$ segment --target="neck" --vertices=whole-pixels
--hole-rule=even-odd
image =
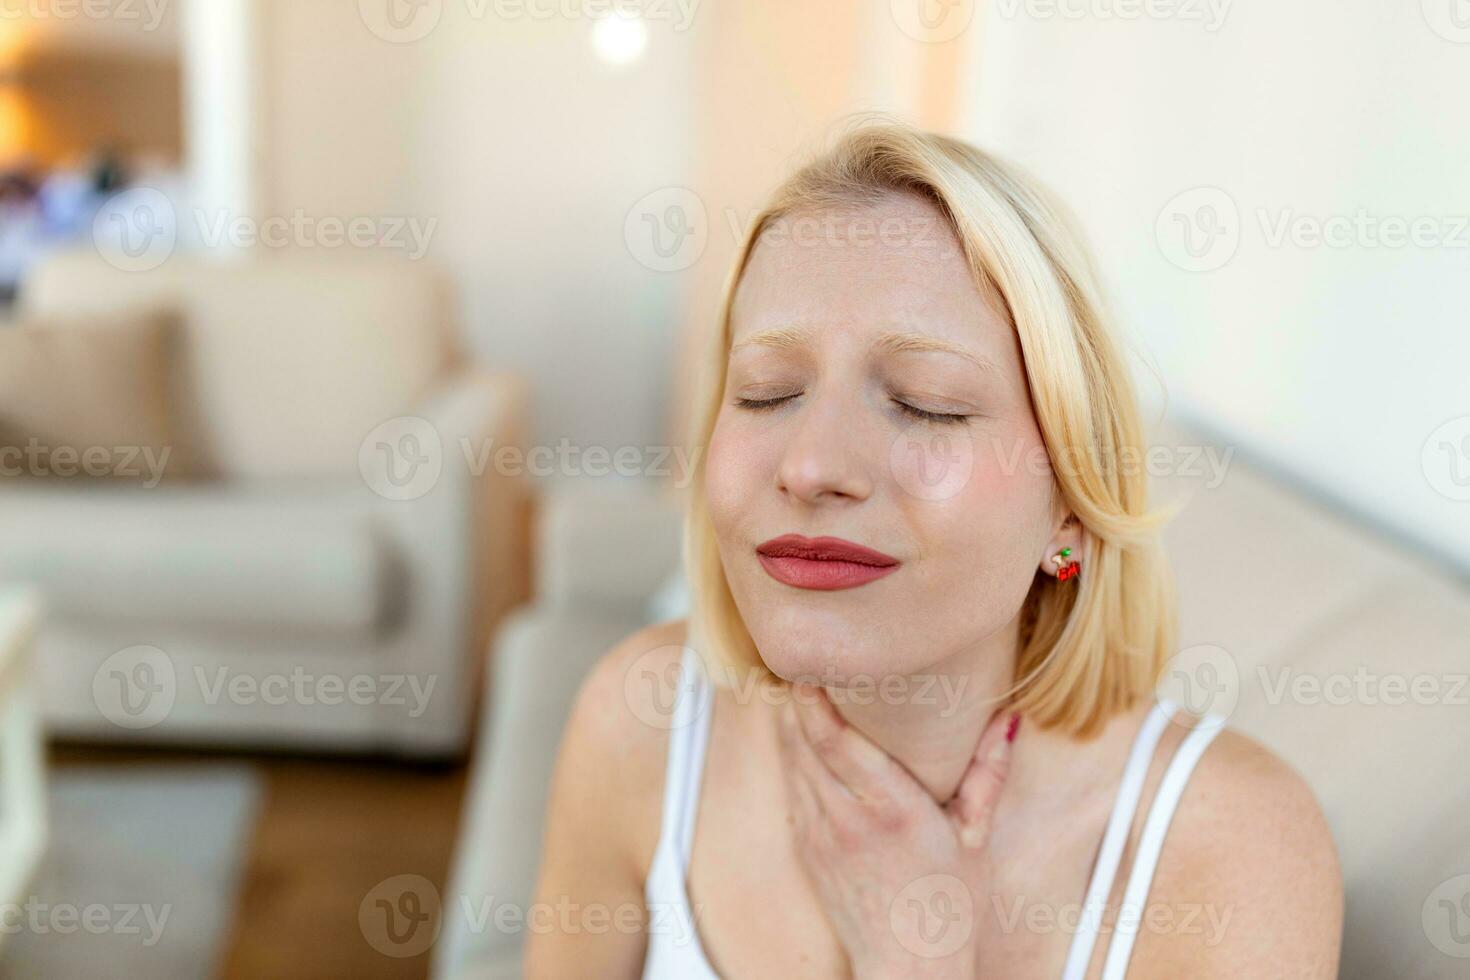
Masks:
[[[908,676],[898,698],[885,693],[883,684],[859,697],[844,689],[829,690],[833,704],[844,719],[906,768],[937,802],[944,803],[955,794],[987,724],[998,710],[1005,709],[1006,696],[1013,682],[1018,635],[1014,624],[974,648],[960,652]]]

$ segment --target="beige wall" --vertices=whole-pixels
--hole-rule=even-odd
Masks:
[[[1470,305],[1470,230],[1461,230],[1458,245],[1384,247],[1352,235],[1344,248],[1275,241],[1282,220],[1304,228],[1336,219],[1426,218],[1447,237],[1469,218],[1470,129],[1465,126],[1464,94],[1470,90],[1470,30],[1453,40],[1448,1],[1358,5],[1324,0],[1224,2],[1224,18],[1213,31],[1203,22],[1026,16],[1025,2],[991,0],[986,11],[981,80],[966,133],[1025,162],[1069,198],[1088,226],[1126,325],[1162,367],[1173,404],[1307,483],[1462,567],[1470,567],[1470,504],[1435,489],[1452,485],[1449,452],[1459,453],[1461,480],[1470,480],[1470,338],[1465,311]],[[1186,213],[1172,211],[1174,196],[1200,186],[1224,190],[1239,216],[1213,212],[1238,240],[1233,256],[1216,267],[1191,271],[1171,261],[1159,242],[1176,242],[1181,219],[1191,222],[1199,245],[1210,214],[1185,199]],[[1455,418],[1466,438],[1428,446],[1432,432]],[[1155,228],[1162,217],[1170,234],[1162,239]]]
[[[941,45],[920,43],[899,30],[886,4],[846,5],[814,0],[752,0],[694,3],[687,31],[650,21],[647,50],[638,63],[615,69],[593,57],[588,19],[506,20],[472,0],[443,0],[438,26],[416,43],[390,44],[367,29],[354,4],[260,0],[264,145],[261,180],[266,210],[349,216],[415,215],[437,222],[429,255],[456,275],[472,348],[487,359],[523,369],[536,381],[538,438],[610,445],[661,443],[679,432],[685,404],[683,345],[708,326],[739,232],[765,194],[840,116],[856,110],[886,109],[941,128],[952,120],[973,37]],[[647,269],[624,241],[625,219],[644,195],[675,186],[697,194],[708,220],[708,241],[698,260],[670,272]]]

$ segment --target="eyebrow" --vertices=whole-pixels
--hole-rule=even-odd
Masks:
[[[931,335],[909,332],[889,332],[878,337],[871,346],[872,351],[884,353],[927,352],[949,353],[963,358],[982,370],[1002,374],[1001,369],[994,361],[963,346]],[[761,331],[731,347],[731,355],[745,347],[759,346],[785,350],[799,350],[811,345],[807,331],[800,328],[778,327]]]

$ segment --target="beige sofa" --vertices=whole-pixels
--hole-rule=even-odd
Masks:
[[[1470,668],[1470,592],[1438,568],[1421,562],[1189,430],[1172,425],[1158,429],[1154,444],[1175,447],[1176,472],[1158,478],[1159,496],[1193,495],[1167,534],[1181,593],[1181,654],[1169,670],[1183,670],[1215,692],[1207,707],[1271,746],[1308,777],[1326,810],[1342,859],[1347,898],[1342,977],[1465,978],[1470,965],[1470,858],[1470,709],[1462,682]],[[517,614],[499,637],[494,699],[488,702],[437,954],[436,977],[518,977],[521,933],[496,931],[464,909],[481,910],[486,899],[524,909],[532,898],[549,774],[568,707],[583,673],[615,641],[670,608],[649,609],[648,595],[677,562],[677,515],[653,495],[636,504],[581,493],[548,502],[538,551],[542,589],[536,606]],[[1223,478],[1187,476],[1193,447],[1211,448],[1226,464]],[[1421,703],[1402,703],[1394,677],[1420,684]],[[1452,933],[1448,915],[1463,915]]]
[[[59,323],[130,309],[173,308],[183,321],[168,380],[178,424],[174,447],[189,473],[153,486],[57,477],[5,481],[0,518],[0,577],[38,584],[51,612],[37,649],[46,724],[61,736],[435,755],[456,752],[464,745],[491,625],[526,593],[523,479],[474,464],[481,447],[523,442],[528,392],[519,377],[470,367],[459,351],[447,284],[428,267],[385,257],[279,254],[221,262],[180,253],[149,273],[120,272],[89,251],[54,256],[27,278],[20,297],[21,316]]]

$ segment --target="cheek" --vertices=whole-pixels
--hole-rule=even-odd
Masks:
[[[940,580],[975,582],[984,596],[1008,604],[1021,602],[1031,585],[1048,531],[1048,515],[1053,478],[1039,434],[1001,437],[987,433],[931,433],[918,449],[910,449],[906,466],[895,466],[895,477],[912,523],[925,549],[935,588]]]
[[[747,509],[751,490],[760,477],[760,444],[753,434],[723,414],[717,421],[708,446],[705,467],[705,489],[706,505],[717,532],[723,537]]]

